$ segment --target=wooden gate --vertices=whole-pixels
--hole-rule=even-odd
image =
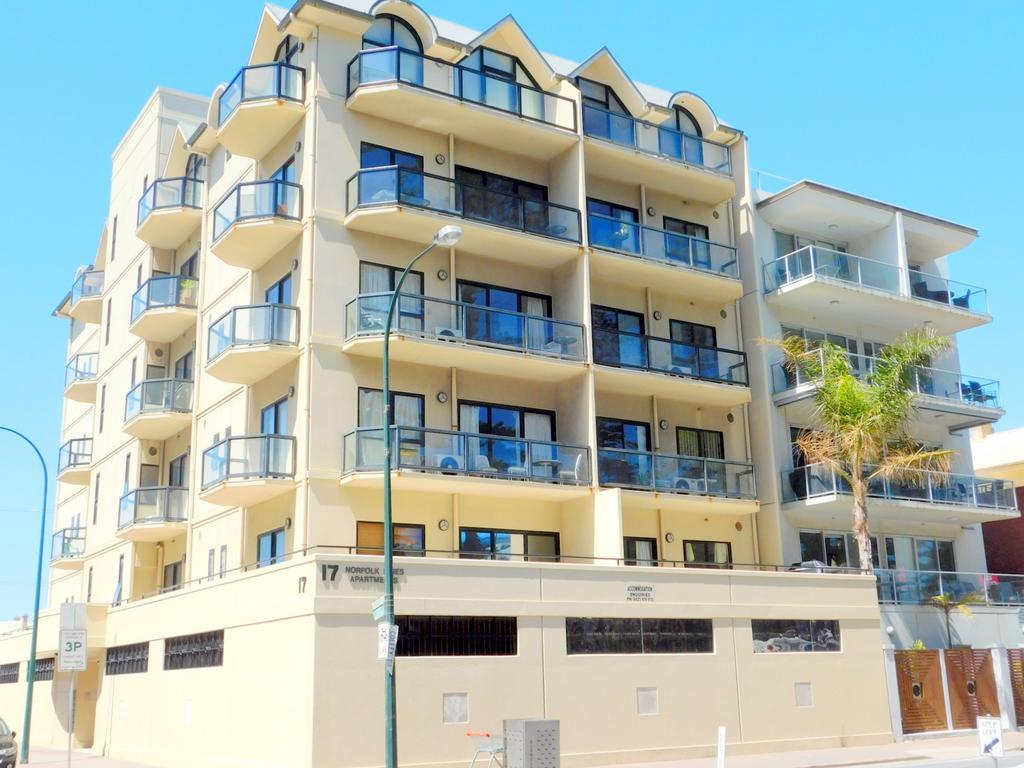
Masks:
[[[1024,724],[1024,649],[1007,649],[1011,685],[1017,724]]]
[[[977,716],[999,716],[1000,712],[991,649],[951,649],[945,651],[950,706],[954,729],[972,729],[976,727]]]
[[[936,650],[895,651],[895,661],[903,732],[907,734],[947,730],[946,708],[940,651]]]

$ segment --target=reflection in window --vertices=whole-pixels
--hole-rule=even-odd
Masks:
[[[567,654],[621,654],[712,653],[714,649],[712,620],[708,619],[591,618],[565,618]]]
[[[686,565],[695,567],[724,568],[730,567],[732,561],[731,550],[731,542],[688,540],[683,542],[684,558]]]
[[[416,556],[423,556],[425,548],[425,525],[393,523],[393,549],[395,555]],[[356,554],[378,555],[383,553],[385,545],[384,536],[384,525],[380,522],[357,521],[357,547]]]
[[[496,560],[524,560],[557,561],[559,553],[559,534],[552,532],[520,531],[460,528],[460,557]]]
[[[789,652],[841,652],[840,626],[838,620],[773,620],[751,619],[754,653]]]
[[[514,656],[517,652],[517,617],[455,616],[396,616],[396,623],[399,629],[396,655],[401,657],[424,656],[436,657],[445,656]]]

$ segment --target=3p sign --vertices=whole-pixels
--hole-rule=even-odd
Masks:
[[[58,671],[63,672],[77,672],[86,671],[88,651],[87,646],[87,631],[78,629],[68,629],[60,631],[58,662]]]

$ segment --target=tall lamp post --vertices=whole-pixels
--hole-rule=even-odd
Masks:
[[[24,440],[33,450],[39,459],[43,473],[43,491],[40,518],[40,528],[35,587],[34,603],[30,650],[27,674],[27,693],[21,740],[21,752],[20,759],[22,763],[28,763],[36,658],[40,605],[41,582],[46,532],[46,502],[48,490],[48,474],[45,460],[35,443],[25,435],[18,431],[1,425],[0,430],[10,433]]]
[[[393,542],[392,502],[391,497],[392,439],[391,422],[389,344],[394,315],[405,280],[414,266],[437,246],[454,246],[462,236],[462,228],[448,224],[439,230],[430,244],[411,260],[395,284],[389,305],[384,331],[383,360],[383,391],[384,463],[384,589],[385,621],[390,628],[394,623]],[[397,728],[395,666],[385,664],[385,768],[397,768]]]

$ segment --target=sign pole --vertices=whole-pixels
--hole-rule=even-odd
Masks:
[[[71,672],[71,678],[69,691],[68,728],[67,751],[67,767],[71,768],[72,742],[75,720],[75,701],[77,672]]]

